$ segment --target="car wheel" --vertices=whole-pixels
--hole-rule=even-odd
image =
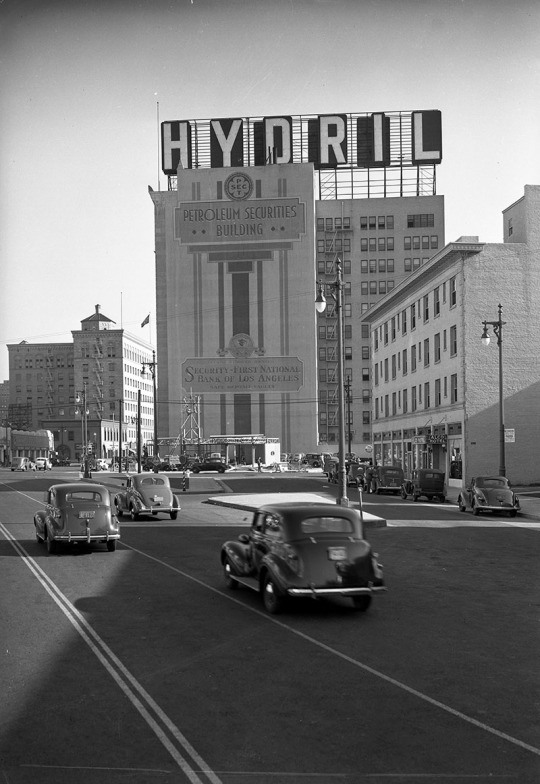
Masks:
[[[401,491],[401,496],[404,501],[407,497],[407,494],[405,490],[403,488]]]
[[[121,519],[123,515],[123,512],[120,505],[118,501],[115,500],[115,505],[116,515],[118,519]]]
[[[48,533],[47,532],[46,540],[47,550],[48,554],[53,554],[58,551],[57,550],[57,544],[54,540],[49,537]]]
[[[361,595],[352,597],[353,606],[356,611],[363,612],[367,611],[370,606],[372,599],[372,597],[368,595]]]
[[[177,510],[175,510],[170,512],[170,516],[171,520],[176,520],[178,515],[178,514]]]
[[[461,495],[458,498],[458,507],[460,512],[464,512],[466,511],[466,507],[464,503],[463,502]]]
[[[131,506],[130,511],[132,521],[134,521],[138,520],[139,516],[139,515],[135,510],[133,506]]]
[[[439,498],[440,502],[444,504],[446,501],[446,499],[444,495],[441,495]]]
[[[228,557],[226,557],[223,564],[224,572],[225,584],[229,590],[235,590],[239,587],[237,581],[232,576],[232,568],[230,560]]]
[[[480,512],[480,511],[479,507],[475,504],[474,504],[472,509],[473,515],[478,516],[479,516]]]
[[[224,473],[225,469],[226,468],[221,468],[217,470],[219,471],[217,472],[221,473]]]
[[[110,552],[114,552],[116,549],[116,540],[110,540],[108,541],[107,542],[107,550]]]
[[[418,494],[414,493],[413,496],[413,500],[414,502],[418,502],[419,496]]]
[[[43,544],[44,540],[40,537],[36,528],[36,540],[38,544]]]
[[[285,602],[284,597],[279,592],[273,580],[270,576],[267,576],[264,581],[263,590],[263,600],[265,608],[270,614],[278,614],[283,610]]]
[[[509,511],[509,517],[513,518],[516,517],[517,511],[514,509]]]

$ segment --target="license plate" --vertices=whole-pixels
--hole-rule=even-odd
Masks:
[[[345,560],[347,556],[345,547],[328,547],[328,558],[331,560]]]
[[[160,504],[163,500],[163,497],[154,496],[154,502],[159,502]]]
[[[78,515],[79,519],[93,519],[95,516],[95,511],[79,511]]]

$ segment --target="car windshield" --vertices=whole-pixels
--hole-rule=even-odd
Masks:
[[[85,501],[85,502],[90,501],[98,503],[102,501],[102,496],[100,492],[88,490],[80,491],[74,491],[66,493],[65,498],[66,502]]]
[[[300,526],[303,533],[309,534],[326,532],[339,533],[353,533],[353,526],[352,521],[347,518],[328,516],[322,517],[314,517],[302,519]]]
[[[401,469],[393,468],[384,468],[383,471],[385,474],[396,475],[400,474],[401,473]]]
[[[162,477],[155,477],[145,477],[139,480],[139,485],[164,485],[165,483]]]
[[[475,484],[479,487],[489,488],[506,487],[506,480],[502,478],[478,478]]]

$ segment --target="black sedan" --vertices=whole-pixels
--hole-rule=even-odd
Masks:
[[[255,513],[249,533],[240,535],[237,541],[226,541],[222,547],[221,557],[226,583],[231,590],[243,585],[261,593],[266,610],[273,614],[280,612],[290,597],[310,597],[316,599],[335,596],[350,597],[356,610],[365,611],[370,605],[372,596],[385,591],[382,569],[368,542],[363,538],[362,522],[358,510],[322,503],[277,503],[260,507]]]
[[[190,470],[194,473],[198,473],[204,471],[213,471],[221,473],[224,473],[228,466],[219,458],[209,458],[191,463]]]
[[[519,498],[513,491],[507,478],[500,476],[480,476],[472,479],[470,484],[461,490],[458,500],[459,509],[463,512],[470,508],[477,517],[481,512],[500,512],[505,513],[514,518],[520,509]]]

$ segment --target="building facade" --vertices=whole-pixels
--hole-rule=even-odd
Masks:
[[[502,308],[502,343],[504,454],[507,477],[514,483],[527,484],[540,481],[540,186],[526,186],[523,198],[504,211],[504,244],[479,243],[477,237],[465,237],[448,245],[370,309],[363,319],[371,328],[373,360],[373,450],[377,464],[400,464],[408,474],[415,467],[432,467],[446,470],[450,483],[457,486],[479,474],[498,474],[501,460],[500,439],[499,357],[497,341],[489,322],[499,322],[499,304]],[[485,320],[491,332],[491,343],[487,348],[481,340]]]
[[[371,443],[370,356],[369,327],[361,322],[362,313],[444,246],[444,199],[435,194],[434,165],[441,161],[440,134],[420,144],[418,128],[440,120],[437,111],[388,115],[242,119],[162,123],[163,171],[169,176],[168,191],[150,191],[155,211],[157,347],[160,371],[159,397],[160,407],[159,435],[167,438],[181,432],[182,442],[190,442],[182,425],[195,399],[199,416],[199,437],[259,434],[278,439],[284,452],[305,452],[337,449],[337,317],[330,295],[339,256],[344,274],[345,373],[347,393],[347,435],[351,450],[367,457]],[[327,288],[329,305],[324,315],[316,315],[314,304],[319,280]]]
[[[8,417],[14,428],[26,430],[48,429],[54,433],[55,451],[62,460],[79,460],[85,443],[97,457],[110,458],[118,454],[120,437],[123,452],[137,449],[138,389],[141,393],[141,441],[151,452],[154,433],[154,408],[152,379],[141,371],[152,362],[152,346],[122,329],[115,328],[115,323],[100,312],[100,307],[96,304],[94,313],[81,321],[81,329],[72,331],[73,343],[31,344],[25,341],[9,345],[10,399]],[[88,414],[83,417],[83,400]]]

